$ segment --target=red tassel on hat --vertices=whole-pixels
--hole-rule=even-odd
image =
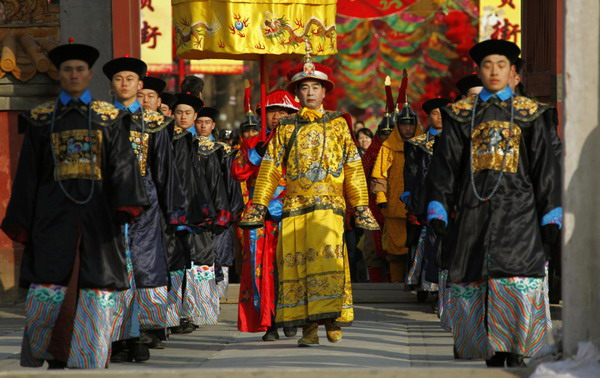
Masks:
[[[397,108],[398,109],[402,108],[403,104],[403,103],[407,102],[406,92],[407,92],[408,81],[408,77],[407,70],[403,68],[403,76],[399,90],[398,95],[396,102]]]

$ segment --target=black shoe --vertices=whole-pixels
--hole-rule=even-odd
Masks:
[[[118,363],[121,362],[130,362],[134,359],[130,354],[129,349],[127,345],[127,341],[123,340],[117,341],[112,343],[112,348],[110,360],[112,362]]]
[[[505,364],[506,354],[503,352],[496,352],[493,357],[487,360],[486,361],[486,366],[489,367],[498,367],[503,368]]]
[[[144,344],[149,345],[153,344],[154,343],[154,339],[153,335],[147,332],[143,331],[141,331],[140,334],[139,341]]]
[[[189,321],[187,320],[181,322],[181,334],[188,334],[193,332],[197,327]]]
[[[428,292],[426,291],[418,291],[417,294],[417,299],[418,303],[424,303],[426,300],[428,296]]]
[[[143,332],[141,338],[141,342],[146,345],[151,349],[164,349],[164,344],[160,338],[153,333],[147,332]]]
[[[48,370],[57,370],[66,369],[67,363],[62,361],[56,360],[47,360],[48,366]]]
[[[460,359],[460,357],[457,350],[455,346],[454,345],[453,350],[454,359]]]
[[[297,327],[283,327],[283,331],[285,336],[288,337],[295,337],[297,334]]]
[[[141,362],[149,360],[150,355],[149,349],[147,345],[141,342],[141,340],[128,340],[128,344],[130,351],[129,351],[131,359],[137,362]]]
[[[181,334],[181,330],[182,330],[181,326],[176,326],[174,327],[170,327],[169,329],[172,335],[173,334]]]
[[[507,353],[506,359],[506,363],[507,367],[513,368],[516,367],[524,367],[528,366],[524,363],[523,356],[515,353]]]
[[[262,337],[262,340],[265,341],[274,341],[279,340],[279,335],[277,330],[275,327],[274,329],[270,328]]]

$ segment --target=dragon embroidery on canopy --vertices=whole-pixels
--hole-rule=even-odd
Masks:
[[[278,40],[283,45],[289,45],[296,46],[305,42],[306,37],[319,37],[323,39],[328,39],[333,49],[336,37],[336,25],[326,26],[322,21],[312,16],[305,25],[301,19],[296,19],[293,24],[297,27],[293,28],[289,21],[283,16],[278,16],[266,11],[264,26],[262,27],[265,37]]]
[[[185,45],[193,39],[194,47],[201,46],[205,35],[215,35],[217,31],[221,28],[220,22],[215,18],[211,24],[209,24],[203,21],[199,21],[192,23],[183,17],[180,22],[175,24],[175,30],[177,46]]]

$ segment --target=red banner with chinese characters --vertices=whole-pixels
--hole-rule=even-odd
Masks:
[[[480,0],[479,4],[480,14],[480,22],[479,41],[490,39],[499,39],[508,40],[515,43],[520,46],[521,42],[521,0]]]
[[[141,28],[141,59],[147,63],[150,71],[161,72],[167,72],[172,69],[173,59],[172,34],[171,6],[169,1],[162,0],[158,1],[146,0],[141,0],[140,20]]]

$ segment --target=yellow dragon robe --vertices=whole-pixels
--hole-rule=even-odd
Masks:
[[[287,186],[277,250],[278,284],[278,300],[276,312],[276,322],[278,326],[300,326],[309,322],[335,318],[340,326],[349,325],[353,319],[353,309],[350,278],[347,254],[344,242],[344,219],[347,199],[356,212],[356,226],[367,229],[378,229],[377,224],[368,207],[368,195],[366,181],[359,154],[342,113],[303,108],[300,113],[281,119],[275,135],[271,140],[261,165],[253,197],[253,205],[240,224],[248,228],[262,226],[267,206],[282,174],[286,174]]]

